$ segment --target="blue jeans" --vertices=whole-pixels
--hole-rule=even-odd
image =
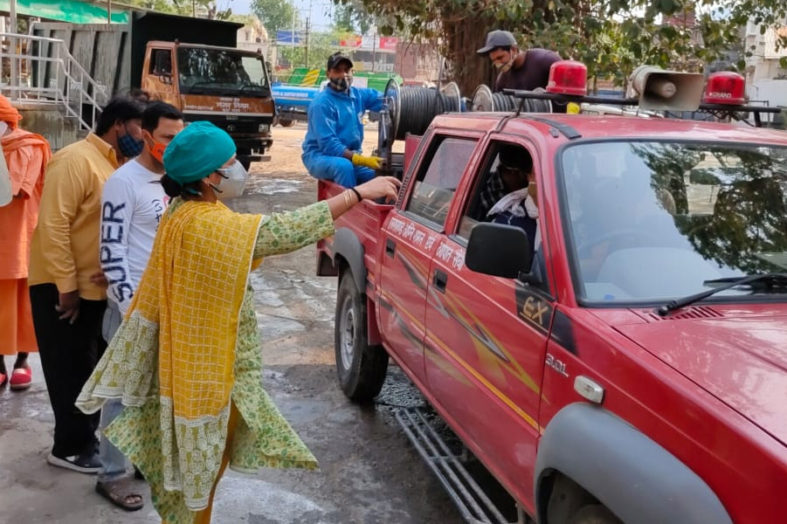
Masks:
[[[322,155],[312,153],[307,156],[305,154],[302,160],[310,175],[316,178],[331,180],[340,185],[347,187],[352,187],[372,179],[375,175],[374,170],[366,167],[354,166],[351,161],[343,157],[339,157]]]
[[[98,474],[98,482],[102,483],[117,480],[128,475],[130,463],[122,453],[103,435],[103,431],[123,410],[122,400],[118,399],[108,399],[101,409],[99,429],[101,433],[99,445],[99,458],[103,467]],[[102,334],[108,344],[122,322],[122,315],[114,302],[108,301],[104,316],[102,328]]]

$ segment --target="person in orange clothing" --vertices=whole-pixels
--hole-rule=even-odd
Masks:
[[[10,202],[0,204],[0,265],[0,389],[9,382],[12,390],[28,389],[32,381],[32,373],[27,361],[28,353],[38,351],[33,324],[27,281],[31,239],[36,225],[44,178],[44,169],[51,156],[49,144],[42,136],[20,129],[18,123],[22,117],[6,97],[0,95],[0,143],[10,179]],[[8,374],[4,359],[6,355],[16,357],[12,373]]]

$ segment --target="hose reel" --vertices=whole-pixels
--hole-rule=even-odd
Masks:
[[[549,100],[527,99],[522,100],[516,97],[500,93],[493,93],[491,89],[486,84],[480,84],[473,93],[472,102],[472,111],[495,112],[517,112],[522,104],[522,112],[533,113],[531,112],[546,113],[552,112],[552,108]]]
[[[429,88],[405,86],[399,86],[392,78],[385,87],[384,98],[389,101],[390,121],[390,136],[397,140],[403,140],[407,134],[423,135],[435,116],[443,113],[461,111],[462,104],[460,91],[456,83],[452,82],[448,84],[440,90]]]

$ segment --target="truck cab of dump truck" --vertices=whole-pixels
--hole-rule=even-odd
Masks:
[[[269,79],[263,56],[258,53],[232,48],[174,42],[152,41],[147,44],[140,86],[154,98],[160,99],[173,105],[183,112],[186,121],[207,120],[228,132],[236,143],[239,159],[247,168],[251,161],[261,160],[264,153],[272,144],[270,129],[275,114]]]

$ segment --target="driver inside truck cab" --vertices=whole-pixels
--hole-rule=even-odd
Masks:
[[[483,220],[497,223],[501,223],[520,227],[527,234],[531,250],[535,251],[541,242],[538,227],[537,186],[533,169],[533,160],[528,151],[520,146],[506,145],[501,148],[498,157],[498,166],[495,172],[491,173],[480,195],[484,210],[488,207]]]

